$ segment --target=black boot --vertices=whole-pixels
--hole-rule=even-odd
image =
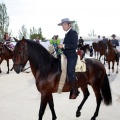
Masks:
[[[76,99],[76,98],[79,94],[80,92],[78,90],[77,80],[75,79],[75,80],[71,82],[70,81],[71,85],[72,90],[71,88],[69,99]]]

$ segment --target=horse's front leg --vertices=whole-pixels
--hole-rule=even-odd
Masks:
[[[81,113],[80,111],[82,108],[87,99],[90,94],[86,85],[80,89],[83,91],[84,97],[82,101],[78,107],[77,111],[76,112],[76,117],[80,117]]]
[[[97,60],[99,57],[98,58],[99,54],[97,51]]]
[[[101,55],[99,56],[99,60],[100,62]]]
[[[0,73],[2,73],[1,66],[1,64],[3,60],[4,59],[0,58]]]
[[[47,95],[42,95],[41,93],[41,102],[39,112],[39,119],[37,120],[42,120],[42,118],[44,114],[48,100],[48,99]]]
[[[116,73],[118,73],[118,72],[119,60],[117,63],[117,68]]]
[[[54,108],[54,103],[52,94],[50,94],[49,97],[49,101],[48,102],[52,115],[52,120],[56,120],[57,118]]]
[[[109,71],[108,76],[110,76],[110,61],[108,61],[108,69]]]
[[[94,57],[96,60],[96,51],[94,51]]]
[[[106,57],[104,55],[104,64],[105,66]]]
[[[46,107],[47,103],[48,103],[52,113],[52,120],[56,120],[57,117],[56,116],[54,108],[53,98],[52,93],[48,95],[41,95],[41,103],[39,111],[39,120],[42,120]]]
[[[114,61],[112,61],[112,73],[114,73]]]
[[[5,60],[7,61],[7,65],[8,69],[7,74],[9,74],[9,59]]]

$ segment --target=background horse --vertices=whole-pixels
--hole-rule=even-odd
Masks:
[[[80,57],[81,61],[84,57],[85,55],[85,52],[86,54],[88,50],[90,53],[90,45],[89,44],[85,44],[85,45],[78,47],[77,52],[77,53]]]
[[[98,42],[96,43],[97,42],[93,42],[92,45],[94,50],[94,54],[95,58],[99,59],[98,58],[99,52],[99,46]]]
[[[114,65],[116,61],[117,64],[116,73],[118,73],[119,57],[117,57],[116,52],[116,50],[114,49],[112,44],[110,40],[108,40],[107,43],[108,49],[106,51],[106,55],[105,53],[106,60],[108,63],[108,67],[109,71],[108,75],[110,76],[110,62],[112,62],[112,72],[114,72]]]
[[[26,62],[27,61],[29,60],[32,72],[35,78],[36,86],[38,90],[41,94],[41,102],[39,112],[39,120],[42,120],[46,107],[47,103],[49,105],[52,115],[52,120],[56,120],[57,118],[55,111],[54,106],[53,96],[52,93],[56,93],[58,89],[60,78],[61,72],[60,74],[59,65],[59,60],[51,55],[43,46],[31,40],[27,40],[23,38],[23,39],[18,42],[17,43],[15,47],[14,54],[14,71],[15,69],[16,73],[20,73],[23,66]],[[84,97],[78,108],[76,112],[76,117],[79,117],[81,113],[80,112],[80,111],[82,108],[90,93],[89,94],[88,87],[88,83],[92,87],[95,94],[97,106],[94,114],[91,120],[95,120],[98,115],[100,106],[102,99],[103,99],[105,104],[108,105],[110,105],[112,103],[112,99],[110,87],[108,78],[106,74],[106,71],[103,64],[99,61],[94,59],[87,59],[86,58],[85,63],[86,61],[87,71],[82,73],[79,72],[75,73],[76,76],[78,80],[78,87],[81,87],[82,92],[83,90]],[[62,92],[69,92],[71,89],[70,83],[67,77],[66,80],[66,81],[64,86]]]
[[[100,54],[99,59],[100,61],[101,56],[105,55],[104,56],[104,66],[105,64],[105,56],[107,48],[107,43],[105,44],[104,45],[103,41],[100,41],[98,42],[99,46],[99,50]]]
[[[83,50],[85,54],[86,53],[87,53],[88,50],[90,53],[90,45],[88,44],[86,44],[82,46],[81,45],[80,50]]]
[[[0,42],[0,66],[3,60],[5,60],[7,61],[7,65],[8,69],[7,74],[9,74],[9,59],[12,59],[13,57],[13,52],[12,51],[8,49],[6,45],[3,44],[5,43]],[[0,74],[2,71],[1,70],[1,66],[0,69]],[[11,68],[11,70],[12,70],[12,69]]]

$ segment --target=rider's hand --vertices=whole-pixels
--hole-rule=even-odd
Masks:
[[[64,45],[63,44],[59,44],[58,47],[59,48],[63,48]]]

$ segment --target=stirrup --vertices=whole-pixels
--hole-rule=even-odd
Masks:
[[[69,99],[76,99],[80,92],[78,91],[70,91],[70,94]]]

